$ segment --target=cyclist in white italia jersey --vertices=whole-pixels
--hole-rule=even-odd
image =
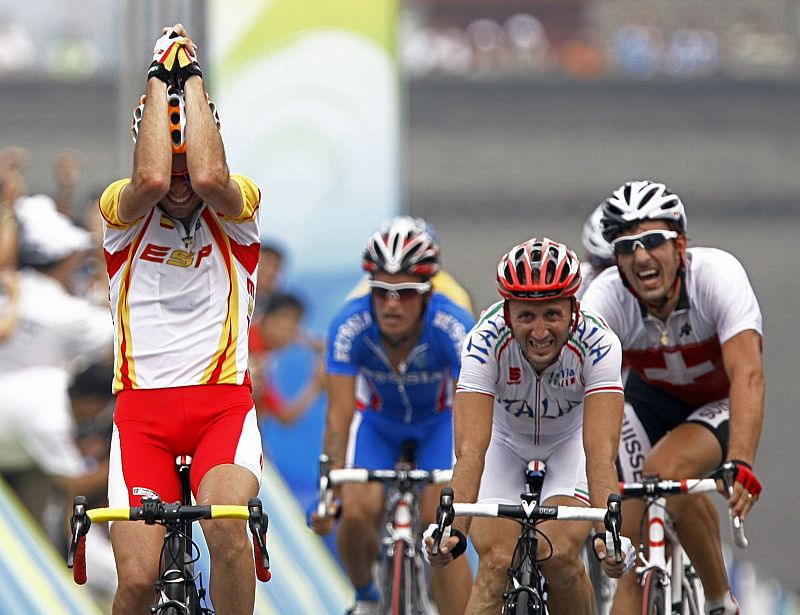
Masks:
[[[545,239],[532,239],[513,248],[497,265],[497,286],[503,300],[486,310],[465,341],[454,409],[456,460],[452,482],[456,501],[516,503],[525,489],[524,471],[531,458],[545,459],[548,469],[541,498],[545,505],[606,506],[609,495],[618,493],[615,459],[623,410],[622,382],[620,376],[621,354],[619,340],[596,313],[582,308],[574,296],[581,282],[578,257],[561,244]],[[518,531],[517,524],[503,519],[456,518],[452,536],[442,544],[443,555],[432,558],[434,566],[447,565],[461,549],[468,531],[479,556],[479,566],[467,613],[498,613]],[[562,522],[548,531],[549,521],[539,526],[552,542],[553,557],[543,558],[542,569],[548,581],[548,610],[554,615],[592,613],[591,587],[578,555],[591,529],[590,522]],[[598,538],[594,545],[609,575],[620,576],[624,566],[605,556],[605,547]],[[551,548],[542,540],[543,551]]]
[[[584,303],[600,312],[620,338],[630,372],[625,385],[626,411],[618,455],[624,480],[640,480],[645,473],[658,473],[662,478],[679,479],[703,476],[729,460],[737,467],[736,483],[729,501],[731,511],[743,518],[757,499],[762,488],[752,469],[762,426],[764,406],[764,382],[761,358],[762,322],[759,306],[743,267],[731,254],[713,248],[687,248],[685,208],[679,197],[658,182],[634,181],[621,186],[603,204],[604,235],[614,248],[617,266],[604,271],[584,294]],[[671,498],[670,507],[681,520],[677,531],[704,585],[707,614],[725,615],[739,612],[729,589],[720,546],[719,521],[715,507],[705,495]],[[641,606],[640,590],[634,579],[624,579],[618,588],[614,613],[636,613]],[[632,499],[623,505],[626,535],[637,535],[642,504]]]

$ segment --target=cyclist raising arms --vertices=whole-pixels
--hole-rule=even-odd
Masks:
[[[109,506],[118,507],[140,505],[141,496],[155,493],[168,502],[180,501],[180,488],[175,466],[176,455],[192,455],[191,485],[198,504],[244,504],[259,491],[261,447],[247,372],[248,325],[252,312],[259,247],[258,210],[261,192],[248,177],[229,174],[220,133],[195,56],[195,47],[181,24],[176,24],[157,41],[148,77],[146,99],[134,115],[135,152],[132,178],[111,183],[99,200],[104,222],[104,248],[109,277],[116,346],[114,391],[117,395],[109,475]],[[255,584],[251,547],[242,521],[216,521],[203,527],[211,558],[211,596],[218,615],[253,613]],[[151,604],[164,528],[139,524],[114,523],[110,531],[120,580],[113,607],[114,614],[145,613]]]
[[[620,376],[621,352],[617,337],[594,312],[582,309],[574,296],[581,282],[578,258],[565,246],[545,238],[530,240],[513,248],[497,265],[497,287],[504,300],[487,309],[465,341],[454,409],[456,461],[452,483],[456,501],[516,503],[525,489],[524,472],[529,460],[539,458],[547,461],[548,472],[542,493],[543,504],[605,507],[609,494],[618,492],[615,461],[623,409],[622,383]],[[454,533],[442,546],[443,554],[431,560],[436,567],[449,564],[454,553],[462,552],[467,530],[479,555],[479,567],[467,610],[471,614],[496,614],[502,609],[502,596],[518,532],[518,524],[505,519],[455,518]],[[562,522],[548,532],[549,521],[538,525],[552,542],[552,557],[546,540],[540,543],[543,572],[548,582],[548,610],[554,615],[591,614],[592,604],[591,586],[578,555],[591,529],[590,522]],[[605,547],[599,538],[594,546],[609,576],[620,576],[624,567],[605,555]]]
[[[440,246],[417,219],[402,216],[371,236],[364,253],[362,267],[368,272],[371,294],[348,301],[332,322],[326,360],[329,377],[327,419],[323,448],[335,467],[351,466],[373,469],[393,468],[406,441],[416,442],[416,467],[428,470],[452,467],[452,386],[460,371],[459,355],[465,334],[474,322],[470,314],[443,295],[431,290],[430,278],[440,269]],[[339,551],[346,571],[356,590],[356,605],[351,613],[377,613],[379,595],[371,572],[378,552],[378,527],[383,511],[384,493],[381,484],[345,485],[342,490],[342,513],[338,536]],[[462,614],[466,598],[464,590],[471,582],[469,567],[464,560],[451,570],[436,572],[432,578],[432,594],[442,615]],[[431,486],[423,493],[421,511],[425,524],[433,522],[438,498],[437,490]],[[359,375],[367,388],[366,406],[357,408],[356,386]],[[320,533],[330,532],[332,521],[314,518],[314,528]]]
[[[619,458],[624,480],[640,480],[645,473],[656,473],[667,479],[695,478],[707,474],[727,459],[737,465],[736,483],[729,502],[732,512],[744,518],[762,490],[752,468],[762,427],[764,404],[764,382],[761,358],[761,312],[743,267],[731,254],[712,248],[687,248],[685,208],[679,197],[658,182],[634,181],[621,186],[603,204],[604,235],[613,245],[618,267],[604,271],[587,290],[583,302],[600,311],[620,338],[631,371],[625,385],[626,408]],[[707,614],[724,615],[739,612],[728,586],[720,544],[718,514],[706,495],[671,498],[670,507],[680,519],[678,533],[704,585]],[[633,577],[619,583],[614,613],[638,613],[642,594]],[[637,536],[642,504],[632,499],[623,505],[626,535]]]

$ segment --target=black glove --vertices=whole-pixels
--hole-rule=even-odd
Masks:
[[[148,79],[154,77],[159,79],[168,85],[172,84],[174,71],[176,55],[179,48],[180,35],[172,29],[168,29],[166,33],[159,38],[154,45],[153,56],[153,60],[148,71]]]

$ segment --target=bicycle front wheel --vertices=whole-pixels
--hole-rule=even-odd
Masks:
[[[669,615],[666,598],[666,579],[663,571],[657,569],[653,569],[645,572],[643,587],[643,600],[642,615]]]

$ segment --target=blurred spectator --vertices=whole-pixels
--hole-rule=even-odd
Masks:
[[[758,74],[786,72],[796,65],[797,57],[797,42],[786,33],[779,30],[768,16],[760,13],[752,13],[744,19],[734,24],[727,33],[727,46],[729,50],[731,68],[736,73],[746,75],[750,73]]]
[[[275,244],[262,241],[257,272],[256,285],[255,306],[253,320],[258,320],[265,312],[271,296],[279,290],[284,261],[284,251]]]
[[[82,224],[89,232],[91,239],[91,249],[86,252],[83,263],[76,280],[76,294],[85,298],[98,306],[109,307],[109,298],[108,275],[102,241],[102,217],[99,206],[100,193],[96,193],[91,196],[83,210]]]
[[[23,25],[13,21],[7,16],[0,16],[0,76],[17,74],[22,75],[26,74],[36,65],[36,49],[31,35]]]
[[[74,209],[76,194],[76,188],[80,179],[80,166],[83,161],[83,156],[79,151],[71,149],[63,149],[57,153],[53,169],[56,182],[56,192],[54,197],[58,211],[72,219],[76,220],[76,213]]]
[[[66,499],[68,503],[77,494],[86,496],[90,508],[107,506],[107,479],[110,445],[113,422],[114,399],[110,384],[113,380],[113,363],[109,361],[93,364],[77,374],[68,389],[75,426],[76,443],[88,466],[94,470],[92,476],[100,479],[73,486],[78,489]],[[116,568],[108,532],[108,525],[104,524],[88,533],[86,547],[87,568],[92,571],[87,582],[90,589],[102,602],[110,604],[117,586]]]
[[[5,270],[0,267],[0,343],[9,336],[16,329],[19,319],[19,281],[16,272],[12,270]]]
[[[16,490],[35,518],[41,520],[53,488],[69,493],[85,481],[103,480],[102,474],[88,469],[73,439],[74,422],[71,416],[67,388],[72,372],[84,362],[105,358],[110,359],[113,330],[108,312],[70,294],[69,289],[83,250],[89,246],[89,235],[56,210],[53,199],[41,195],[18,200],[16,207],[19,224],[19,290],[18,326],[0,344],[0,472]]]
[[[467,74],[472,69],[474,57],[471,42],[462,29],[450,26],[438,28],[433,27],[411,30],[405,38],[405,43],[403,47],[403,59],[407,72],[413,76],[420,76],[432,73],[439,73],[457,75]]]
[[[559,51],[560,65],[565,74],[582,79],[595,79],[606,75],[608,71],[608,62],[605,51],[595,40],[595,32],[588,28],[583,28],[575,36],[560,46]]]
[[[700,77],[710,75],[718,69],[720,57],[719,52],[719,44],[717,36],[711,29],[698,24],[677,29],[672,35],[666,52],[665,63],[666,72],[672,76],[681,77]]]
[[[518,69],[542,72],[548,69],[551,63],[551,50],[547,35],[540,21],[530,13],[515,13],[505,22],[504,29],[509,42],[513,61]]]
[[[659,27],[655,13],[643,10],[634,21],[622,25],[614,37],[614,55],[616,69],[621,73],[640,78],[650,78],[660,70],[664,49],[664,36],[662,31]]]
[[[303,303],[295,296],[290,294],[274,293],[267,302],[265,312],[261,319],[253,322],[250,332],[250,374],[257,411],[260,417],[273,417],[283,424],[290,424],[299,419],[310,407],[324,389],[324,368],[321,357],[321,345],[316,345],[317,364],[313,375],[297,398],[292,401],[287,401],[270,382],[268,360],[270,353],[284,348],[291,344],[301,341],[301,324],[305,309]]]
[[[479,72],[493,72],[500,68],[508,68],[511,55],[506,32],[496,21],[486,18],[481,18],[473,21],[466,27],[466,32],[474,47],[474,68]]]
[[[31,154],[29,150],[25,148],[16,146],[10,146],[0,150],[0,183],[3,185],[0,188],[0,202],[12,203],[21,196],[28,194],[28,188],[27,183],[24,177],[24,170],[30,164]]]

